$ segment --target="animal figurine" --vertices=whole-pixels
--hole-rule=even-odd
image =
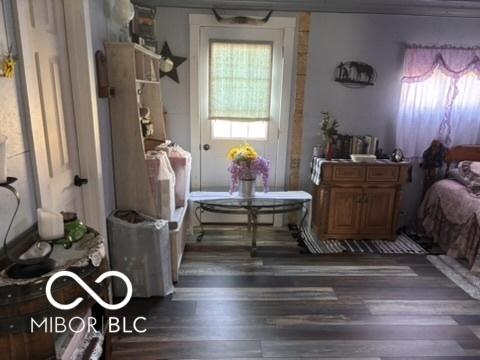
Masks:
[[[338,68],[340,70],[338,71],[339,79],[340,79],[344,80],[349,79],[349,72],[346,66],[343,62],[341,62]]]
[[[348,66],[350,71],[350,76],[352,80],[360,81],[364,82],[371,83],[373,79],[375,71],[374,71],[373,67],[367,64],[359,62],[350,62]],[[354,72],[356,76],[354,80],[353,78],[353,74]]]

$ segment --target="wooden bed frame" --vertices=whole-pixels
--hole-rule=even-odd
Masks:
[[[451,164],[466,160],[469,161],[480,161],[480,145],[459,145],[448,150],[445,156],[445,161],[447,165],[447,173],[450,168]]]

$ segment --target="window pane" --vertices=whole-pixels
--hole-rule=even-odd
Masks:
[[[263,121],[255,122],[240,122],[225,120],[212,120],[212,137],[218,139],[254,139],[263,140],[267,138],[268,122]]]
[[[210,45],[209,90],[209,119],[227,119],[248,121],[269,120],[270,116],[270,101],[272,70],[272,43],[259,43],[212,41]]]
[[[265,139],[267,136],[267,129],[268,123],[264,121],[259,121],[261,122],[253,122],[249,123],[249,126],[248,137],[251,138]]]
[[[232,130],[231,128],[232,137],[237,138],[247,138],[248,136],[248,122],[237,122],[233,121],[231,122]]]
[[[212,136],[215,138],[227,138],[231,137],[231,126],[230,121],[214,120],[212,123]]]

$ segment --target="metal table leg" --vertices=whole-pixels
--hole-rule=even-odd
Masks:
[[[304,224],[305,226],[305,221],[309,215],[309,206],[308,204],[304,204],[301,210],[303,210],[303,214],[299,223],[298,228],[299,226],[297,237],[297,241],[300,246],[306,249],[308,249],[306,245],[304,240],[306,236],[305,232],[310,230],[309,229],[305,229]]]
[[[204,229],[203,224],[201,219],[201,215],[204,211],[204,209],[200,206],[198,206],[195,210],[194,214],[200,226],[200,233],[197,237],[197,242],[203,241],[202,240],[205,232],[204,231]]]
[[[251,248],[251,256],[255,256],[256,254],[256,245],[257,229],[258,225],[257,222],[258,218],[256,210],[253,209],[249,211],[249,216],[251,224],[251,231],[252,229],[251,237],[252,241]]]

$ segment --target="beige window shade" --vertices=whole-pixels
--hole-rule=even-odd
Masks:
[[[265,121],[270,120],[270,112],[272,72],[272,55],[273,43],[210,41],[209,91],[209,119],[214,120],[259,121]]]

